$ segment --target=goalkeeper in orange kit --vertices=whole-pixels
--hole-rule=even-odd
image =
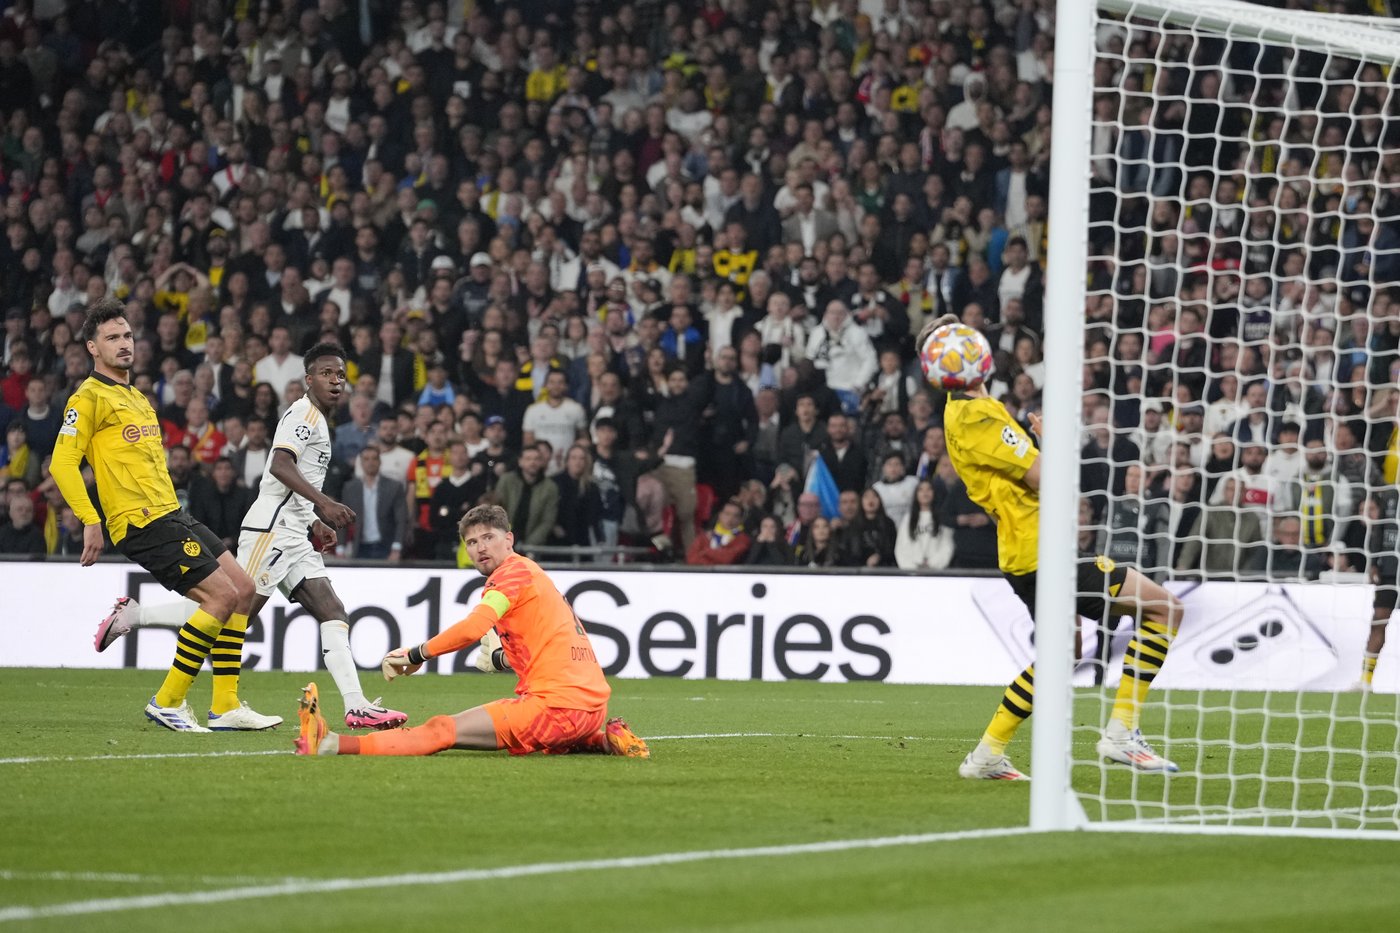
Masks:
[[[478,750],[507,749],[511,754],[546,753],[598,753],[649,758],[649,747],[619,718],[605,718],[610,690],[581,622],[542,569],[535,562],[513,551],[514,537],[504,508],[485,504],[467,511],[458,528],[475,567],[487,577],[481,602],[467,617],[419,646],[390,650],[381,663],[386,680],[413,673],[428,659],[465,649],[495,628],[507,663],[519,676],[515,697],[493,701],[452,716],[435,716],[421,726],[358,737],[332,734],[321,714],[316,684],[306,686],[300,705],[300,734],[296,742],[297,754],[428,755],[452,748]]]

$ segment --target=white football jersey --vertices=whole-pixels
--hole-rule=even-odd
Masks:
[[[242,521],[243,530],[264,532],[284,527],[304,533],[315,518],[311,503],[290,490],[272,474],[271,467],[275,453],[280,448],[292,454],[302,475],[311,486],[319,490],[324,482],[331,456],[331,433],[325,416],[306,396],[293,403],[283,415],[274,434],[271,451],[260,484],[257,498]]]

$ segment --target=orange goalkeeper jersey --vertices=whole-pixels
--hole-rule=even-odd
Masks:
[[[611,691],[581,622],[545,572],[532,560],[513,553],[487,579],[480,604],[464,619],[427,642],[427,654],[434,657],[460,650],[479,639],[494,626],[501,638],[506,657],[519,678],[515,693],[540,697],[553,707],[590,710],[605,708]]]

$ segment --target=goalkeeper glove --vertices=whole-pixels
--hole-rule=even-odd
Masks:
[[[386,681],[393,681],[396,677],[410,675],[417,672],[422,666],[426,658],[422,653],[421,648],[397,648],[389,652],[383,659],[381,663],[381,670]]]
[[[479,643],[479,651],[475,662],[476,668],[485,673],[490,673],[510,671],[511,667],[506,659],[501,640],[496,630],[492,628],[483,635]]]

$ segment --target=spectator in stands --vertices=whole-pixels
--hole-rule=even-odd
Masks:
[[[252,406],[249,417],[262,422],[270,436],[275,433],[275,429],[280,417],[280,410],[277,391],[270,383],[259,382],[252,389]],[[173,424],[176,429],[183,430],[183,426],[185,405],[175,402],[169,408],[169,413],[176,421],[163,417],[168,412],[162,408],[162,422]],[[178,436],[179,431],[167,431],[167,435]],[[182,393],[184,383],[180,383]]]
[[[825,442],[819,448],[820,455],[840,491],[858,491],[866,487],[868,461],[863,447],[854,440],[850,418],[837,412],[827,419]]]
[[[660,463],[652,472],[664,491],[666,503],[674,508],[683,551],[688,555],[695,537],[696,464],[700,449],[700,430],[704,409],[707,403],[703,385],[691,383],[684,368],[678,364],[670,364],[666,377],[666,395],[657,399],[651,430],[651,441]]]
[[[1245,507],[1259,509],[1265,515],[1288,510],[1296,499],[1295,483],[1279,480],[1263,471],[1268,455],[1268,447],[1262,443],[1246,442],[1239,449],[1239,467],[1231,474],[1236,480],[1239,488],[1240,502]],[[1218,486],[1216,499],[1224,501]]]
[[[189,449],[195,462],[204,466],[212,466],[220,457],[227,442],[227,437],[210,421],[208,407],[203,399],[197,397],[192,399],[185,409],[185,426],[179,438],[179,443]]]
[[[995,527],[989,516],[968,497],[966,489],[945,457],[941,460],[935,483],[936,489],[940,483],[947,492],[937,498],[943,503],[943,511],[953,531],[954,543],[954,555],[949,567],[961,569],[994,568],[998,565]]]
[[[444,475],[433,489],[429,502],[429,522],[433,539],[433,558],[451,560],[457,552],[458,538],[456,530],[461,519],[469,509],[479,503],[486,492],[486,481],[483,469],[474,470],[465,443],[459,439],[449,442],[447,453],[448,462]]]
[[[765,515],[760,520],[752,546],[747,554],[744,562],[749,565],[766,566],[790,566],[793,562],[792,550],[784,539],[781,524],[775,516]]]
[[[896,451],[885,454],[881,461],[879,478],[871,487],[879,496],[886,513],[896,525],[901,524],[913,505],[915,489],[919,483],[918,479],[908,474],[907,464],[902,454]]]
[[[1267,554],[1269,576],[1276,580],[1316,579],[1323,565],[1320,561],[1310,561],[1301,544],[1301,524],[1295,515],[1278,515],[1272,521],[1272,528]]]
[[[837,566],[837,554],[831,522],[824,517],[818,515],[806,530],[804,537],[798,542],[794,549],[794,562],[796,566],[810,568],[823,568]]]
[[[496,484],[494,494],[511,519],[516,538],[522,546],[546,544],[557,523],[559,500],[558,486],[545,476],[545,456],[538,447],[531,445],[521,451],[516,468],[503,474]]]
[[[230,454],[230,459],[242,484],[251,490],[256,491],[271,452],[270,436],[266,422],[260,419],[253,419],[247,423],[245,437],[239,449]]]
[[[518,388],[518,368],[512,360],[502,359],[496,365],[491,385],[481,389],[478,399],[484,419],[489,422],[492,417],[500,417],[506,429],[506,445],[512,449],[518,449],[522,446],[523,423],[525,412],[534,402],[534,395],[527,389]]]
[[[865,330],[852,320],[847,304],[840,300],[832,300],[826,305],[820,324],[810,334],[805,354],[825,376],[827,386],[837,394],[845,414],[858,414],[860,407],[860,394],[875,374],[878,367],[875,351]]]
[[[934,485],[928,480],[920,480],[914,490],[913,501],[906,515],[897,524],[897,535],[895,545],[896,564],[902,569],[940,570],[948,566],[953,554],[953,532],[939,521]]]
[[[587,437],[588,420],[583,406],[568,396],[567,376],[561,369],[549,371],[544,383],[544,393],[540,400],[532,404],[525,410],[522,421],[523,442],[527,447],[539,440],[548,441],[555,454],[545,468],[548,475],[552,476],[563,470],[566,453],[576,441]]]
[[[15,420],[24,426],[30,448],[41,458],[48,456],[52,451],[61,425],[62,413],[51,404],[51,392],[45,379],[33,379],[25,388],[26,405]]]
[[[751,546],[750,536],[745,532],[742,522],[742,508],[736,500],[730,500],[720,508],[713,522],[704,534],[695,536],[686,553],[686,564],[707,566],[740,564]]]
[[[797,397],[792,422],[782,429],[779,442],[780,460],[787,465],[800,477],[805,477],[809,464],[809,458],[820,450],[827,440],[827,428],[818,417],[819,410],[815,400],[811,395],[804,394]]]
[[[1233,579],[1262,572],[1266,565],[1266,552],[1262,530],[1262,518],[1267,516],[1262,510],[1247,507],[1244,501],[1245,490],[1238,477],[1228,476],[1220,482],[1220,501],[1206,506],[1193,523],[1177,558],[1175,568],[1178,573]]]
[[[361,355],[359,362],[359,371],[374,376],[377,389],[377,400],[395,408],[413,396],[416,384],[413,352],[403,346],[403,330],[394,320],[385,320],[378,331],[379,345]]]
[[[845,566],[867,567],[886,566],[895,566],[895,546],[898,533],[893,523],[885,512],[879,496],[873,489],[866,489],[859,497],[858,510],[853,517],[845,521],[838,537],[838,562]]]
[[[436,550],[436,538],[431,519],[431,500],[433,492],[441,481],[451,474],[452,468],[447,453],[449,435],[447,425],[433,419],[424,432],[424,446],[409,465],[407,475],[407,503],[410,519],[410,528],[406,544],[412,556],[427,558],[432,556]],[[431,409],[423,409],[427,418],[432,416]]]
[[[361,559],[399,561],[402,555],[404,538],[407,530],[407,512],[404,484],[382,472],[382,454],[379,446],[371,443],[359,453],[355,476],[346,483],[341,498],[343,503],[355,513],[357,521],[345,530],[344,542],[350,554]]]
[[[721,498],[728,498],[738,491],[740,483],[754,473],[752,449],[757,429],[757,413],[753,395],[745,384],[737,377],[738,353],[734,347],[722,347],[714,351],[712,372],[698,380],[699,389],[707,399],[707,440],[700,459],[701,476]]]
[[[603,501],[600,487],[594,480],[594,459],[587,446],[580,442],[569,447],[564,458],[564,468],[551,478],[558,488],[558,512],[550,543],[556,545],[586,548],[601,543],[603,538],[602,527]]]
[[[56,545],[52,551],[54,555],[80,558],[84,546],[83,535],[85,527],[81,521],[77,519],[71,508],[65,504],[60,510],[58,524]]]
[[[27,489],[37,487],[42,478],[41,464],[42,456],[29,445],[25,424],[18,420],[13,420],[6,429],[6,443],[4,448],[0,450],[0,466],[6,479],[17,479],[23,481]]]
[[[1319,573],[1324,569],[1343,570],[1334,559],[1335,546],[1342,543],[1341,530],[1355,513],[1357,493],[1350,481],[1339,474],[1322,437],[1314,433],[1304,443],[1303,460],[1297,482],[1301,545],[1306,552],[1308,565]]]
[[[376,431],[371,422],[373,403],[370,397],[358,393],[351,396],[348,405],[349,419],[334,427],[333,456],[337,461],[347,464],[354,463],[359,454],[374,440]]]
[[[289,404],[284,389],[289,382],[300,379],[304,375],[305,369],[302,357],[292,352],[292,340],[289,328],[281,323],[272,327],[268,340],[268,355],[259,360],[254,368],[254,376],[258,383],[270,384],[277,393],[279,405]]]
[[[31,499],[24,495],[10,495],[8,505],[9,523],[0,527],[0,554],[41,556],[47,553],[47,546],[43,532],[34,522],[35,508]]]

